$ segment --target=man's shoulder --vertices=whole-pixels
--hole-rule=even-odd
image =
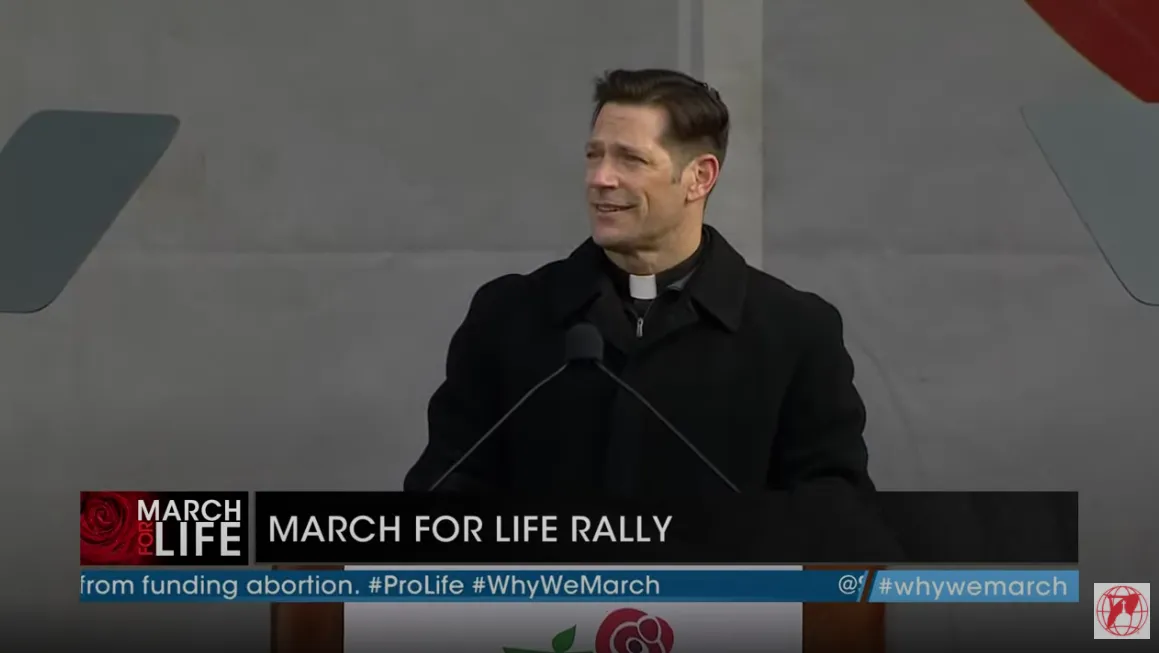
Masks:
[[[494,278],[484,283],[475,291],[470,304],[470,312],[479,315],[498,315],[509,314],[511,307],[520,305],[524,302],[528,294],[528,275],[517,273],[507,273]]]
[[[506,309],[516,306],[526,305],[528,301],[541,297],[545,290],[563,271],[569,259],[565,258],[549,262],[532,271],[525,273],[507,273],[494,278],[481,285],[475,293],[472,305],[481,307],[502,307]]]
[[[797,327],[810,330],[820,327],[841,328],[842,317],[834,305],[817,293],[798,288],[786,281],[766,272],[748,265],[748,278],[746,296],[750,309],[758,316],[774,320],[783,324],[787,320]]]

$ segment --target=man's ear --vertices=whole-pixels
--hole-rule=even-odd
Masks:
[[[719,159],[714,154],[706,153],[693,157],[685,168],[685,176],[691,178],[691,183],[688,188],[685,200],[690,203],[706,198],[715,186],[719,177],[721,166]]]

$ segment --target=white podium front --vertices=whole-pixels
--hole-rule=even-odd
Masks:
[[[450,650],[454,653],[505,653],[503,647],[555,653],[551,638],[574,625],[576,638],[567,653],[614,653],[614,649],[594,650],[594,632],[611,611],[634,605],[639,611],[668,622],[672,635],[671,653],[753,651],[807,653],[885,653],[884,603],[738,604],[614,603],[600,604],[565,603],[505,604],[386,604],[290,603],[271,604],[271,653],[418,653]],[[289,565],[275,568],[319,571],[343,569],[332,565]],[[813,569],[865,569],[861,567],[809,566]],[[347,567],[351,569],[381,569],[377,567]],[[644,653],[663,649],[654,645]]]
[[[345,605],[344,626],[344,653],[444,653],[451,651],[470,653],[802,653],[803,623],[802,604],[637,602],[628,600],[604,603],[516,602],[498,603],[353,603]],[[574,628],[574,639],[566,650],[553,646],[553,638]],[[347,566],[349,570],[384,570],[392,567],[369,566]],[[493,567],[497,571],[509,569],[529,570],[537,567]],[[763,569],[798,570],[802,567],[759,567]],[[479,568],[446,566],[435,569],[450,570]],[[544,569],[584,569],[580,567],[553,566]],[[656,566],[643,569],[658,570],[675,568]],[[620,634],[615,638],[609,636],[614,630]],[[609,618],[614,621],[601,628]],[[624,569],[642,569],[636,565]],[[677,567],[687,570],[699,567]]]

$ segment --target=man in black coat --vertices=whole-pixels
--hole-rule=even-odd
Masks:
[[[697,495],[749,491],[833,487],[872,492],[863,437],[865,409],[853,382],[854,368],[843,342],[842,319],[830,304],[747,265],[720,233],[704,224],[705,204],[719,176],[728,141],[729,112],[714,89],[685,75],[661,70],[611,72],[597,82],[593,123],[587,149],[587,199],[593,236],[569,256],[526,275],[503,275],[479,288],[449,347],[445,379],[429,404],[429,444],[404,481],[406,490],[426,490],[523,396],[564,362],[564,333],[579,322],[592,323],[603,333],[606,364],[672,423],[728,481],[724,481],[636,398],[592,366],[574,366],[544,385],[438,486],[446,490],[495,490],[534,494]]]

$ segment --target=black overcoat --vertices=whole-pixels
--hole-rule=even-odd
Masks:
[[[606,254],[589,239],[566,258],[524,275],[506,275],[484,284],[475,294],[465,319],[452,338],[446,364],[446,377],[429,403],[429,444],[404,481],[407,491],[424,491],[525,394],[564,363],[564,333],[577,322],[594,323],[605,335],[605,363],[652,404],[741,490],[795,490],[808,483],[832,483],[872,491],[863,432],[867,415],[855,386],[853,364],[844,344],[842,319],[832,304],[749,266],[718,232],[711,230],[698,268],[674,302],[638,335],[605,269]],[[632,395],[591,366],[575,365],[542,387],[439,487],[449,490],[493,490],[520,493],[610,493],[616,495],[707,495],[730,492],[726,484]]]

